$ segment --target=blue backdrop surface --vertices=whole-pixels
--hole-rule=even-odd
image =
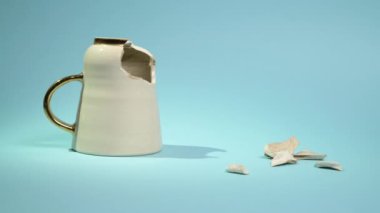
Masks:
[[[111,0],[105,1],[1,0],[0,15],[0,67],[1,71],[0,98],[1,135],[0,139],[0,212],[280,212],[369,212],[378,209],[379,176],[380,88],[380,2],[367,0],[358,1],[342,0],[290,0],[182,1]],[[157,60],[157,83],[164,150],[156,155],[136,157],[100,157],[84,155],[70,151],[71,135],[50,124],[42,112],[42,98],[47,89],[56,79],[81,72],[83,54],[94,38],[99,37],[127,37],[137,44],[150,50]],[[296,164],[273,168],[263,154],[264,144],[283,140],[293,135],[297,136],[301,143],[298,150],[309,149],[326,153],[327,159],[341,162],[345,170],[341,172],[314,168],[314,161],[301,161]],[[65,121],[74,121],[81,85],[73,83],[56,92],[52,105],[54,112]],[[247,177],[224,172],[227,165],[233,162],[244,163],[251,172]]]

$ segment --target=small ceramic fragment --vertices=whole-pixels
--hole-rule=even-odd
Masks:
[[[280,151],[279,153],[278,151],[272,160],[271,165],[272,167],[285,164],[289,164],[287,163],[293,164],[297,162],[297,159],[294,158],[292,154],[291,154],[287,151]]]
[[[293,154],[294,152],[294,151],[299,144],[299,142],[295,136],[292,137],[285,141],[278,143],[267,144],[264,149],[265,155],[266,155],[272,158],[277,154],[275,153],[282,151],[286,151],[290,154]]]
[[[249,172],[245,167],[244,165],[240,164],[231,164],[229,165],[228,166],[228,167],[226,171],[230,173],[235,173],[239,174],[248,175],[249,173]]]
[[[340,164],[336,162],[326,161],[318,161],[320,162],[316,162],[315,167],[322,168],[332,169],[340,171],[344,170],[343,169],[343,168]]]
[[[301,151],[295,154],[294,155],[295,158],[299,160],[323,160],[326,156],[326,154],[318,153],[308,150],[303,150],[305,151]]]

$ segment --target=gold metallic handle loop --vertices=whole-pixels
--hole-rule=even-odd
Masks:
[[[73,133],[75,132],[75,124],[70,125],[56,117],[51,111],[50,106],[50,101],[55,91],[61,87],[65,84],[74,81],[79,81],[83,82],[83,74],[76,74],[78,75],[74,75],[68,76],[57,81],[52,85],[50,87],[47,91],[44,97],[43,105],[45,113],[49,120],[50,120],[56,125],[61,128],[70,132]]]

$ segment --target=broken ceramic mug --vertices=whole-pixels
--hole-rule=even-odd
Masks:
[[[159,115],[156,97],[155,66],[155,60],[150,52],[133,44],[127,39],[103,38],[95,38],[94,43],[88,48],[84,58],[84,67],[82,73],[63,78],[54,83],[48,90],[44,99],[44,109],[47,116],[54,124],[73,134],[73,140],[72,149],[79,152],[88,154],[112,156],[124,156],[148,154],[158,152],[161,148],[161,143]],[[76,120],[74,124],[69,124],[59,119],[51,112],[50,105],[51,98],[55,91],[65,84],[73,81],[80,81],[83,86]]]

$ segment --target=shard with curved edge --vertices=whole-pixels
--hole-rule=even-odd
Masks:
[[[319,168],[332,169],[334,170],[341,171],[343,170],[343,167],[338,162],[328,161],[318,161],[320,162],[316,162],[315,167]]]
[[[248,175],[249,173],[249,172],[245,167],[244,165],[240,164],[230,164],[226,170],[227,172],[232,173],[240,174],[244,175]]]
[[[326,156],[326,154],[319,153],[312,151],[308,150],[304,150],[299,152],[295,154],[294,153],[294,157],[299,160],[323,160]]]

